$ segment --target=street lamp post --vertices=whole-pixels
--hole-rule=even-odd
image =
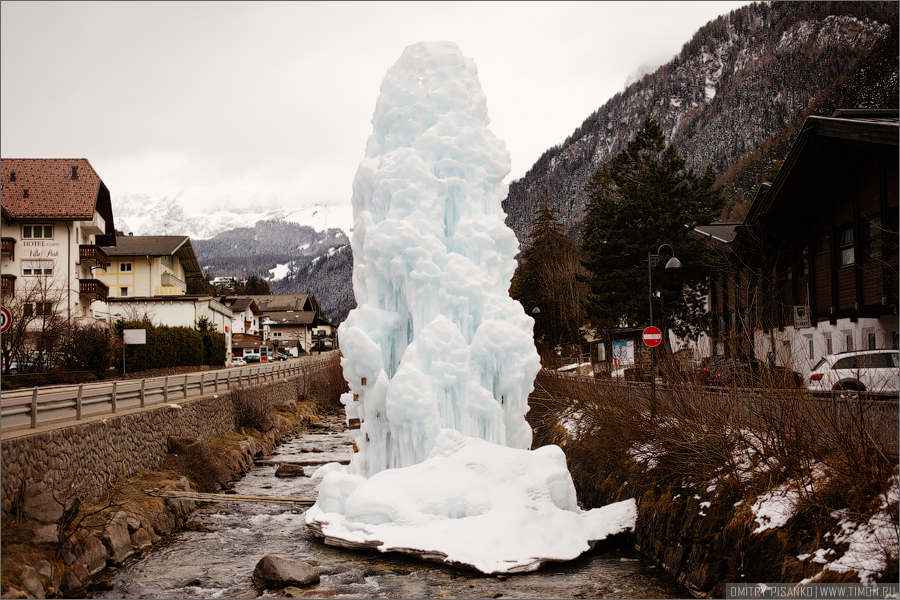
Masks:
[[[675,257],[673,248],[668,244],[662,244],[658,249],[656,255],[648,251],[648,277],[649,299],[649,326],[653,326],[653,297],[652,274],[652,268],[658,264],[662,247],[668,247],[672,252],[672,258],[665,264],[665,269],[678,269],[682,267],[680,260]],[[656,379],[657,371],[655,355],[656,347],[654,346],[650,348],[651,352],[651,417],[655,417],[656,407]]]

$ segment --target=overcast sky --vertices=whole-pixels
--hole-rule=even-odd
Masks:
[[[172,196],[181,191],[186,214],[215,205],[244,202],[268,205],[350,204],[352,178],[363,155],[381,80],[409,43],[450,39],[477,65],[495,135],[505,141],[513,162],[508,182],[523,176],[545,150],[561,142],[645,65],[658,66],[670,60],[702,25],[749,2],[187,2],[29,2],[4,0],[0,5],[0,152],[4,158],[88,158],[115,197],[137,194]]]

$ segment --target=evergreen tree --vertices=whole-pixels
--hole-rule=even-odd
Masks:
[[[522,262],[511,285],[510,295],[521,302],[527,314],[535,319],[535,338],[542,353],[549,352],[556,344],[579,343],[581,338],[580,328],[583,320],[581,305],[580,286],[575,277],[581,266],[577,249],[551,209],[549,196],[545,193],[536,210],[528,247],[523,251]],[[535,314],[533,309],[538,307],[539,313]]]
[[[239,295],[272,295],[268,282],[256,275],[251,275],[243,284],[239,283],[235,285],[235,293]]]
[[[720,213],[725,203],[720,188],[715,187],[715,174],[709,165],[701,176],[685,168],[685,163],[672,145],[666,145],[664,132],[656,121],[648,118],[634,139],[608,164],[594,174],[587,187],[589,198],[584,226],[584,265],[589,271],[590,294],[584,306],[589,316],[597,321],[622,326],[638,326],[649,322],[648,253],[656,254],[662,244],[669,244],[684,267],[677,270],[655,269],[653,273],[654,303],[654,323],[662,329],[671,328],[681,337],[696,337],[701,330],[703,313],[702,297],[707,291],[706,277],[708,273],[704,267],[705,243],[687,236],[694,227],[711,223]],[[668,260],[668,249],[663,249],[662,264]]]

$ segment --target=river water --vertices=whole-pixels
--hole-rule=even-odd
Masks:
[[[566,563],[545,563],[537,572],[504,576],[489,576],[393,553],[351,550],[327,546],[305,527],[303,507],[256,503],[232,502],[203,505],[190,517],[211,531],[182,531],[106,575],[107,590],[95,593],[94,598],[273,598],[296,597],[269,590],[257,596],[250,578],[257,562],[266,554],[310,563],[318,569],[322,581],[304,590],[301,597],[378,598],[690,598],[689,592],[663,571],[626,545],[607,544]],[[308,476],[323,464],[335,461],[348,462],[353,451],[348,434],[329,431],[308,434],[280,446],[268,462],[254,468],[233,486],[235,494],[287,498],[314,498],[318,479],[274,477],[277,462],[302,463]]]

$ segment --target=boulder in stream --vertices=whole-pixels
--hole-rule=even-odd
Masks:
[[[275,475],[277,477],[285,478],[302,477],[306,475],[303,466],[291,463],[281,463],[276,470]]]
[[[284,588],[288,586],[305,586],[319,582],[319,574],[316,568],[308,563],[267,555],[257,563],[252,576],[252,580],[257,586],[267,588]]]

